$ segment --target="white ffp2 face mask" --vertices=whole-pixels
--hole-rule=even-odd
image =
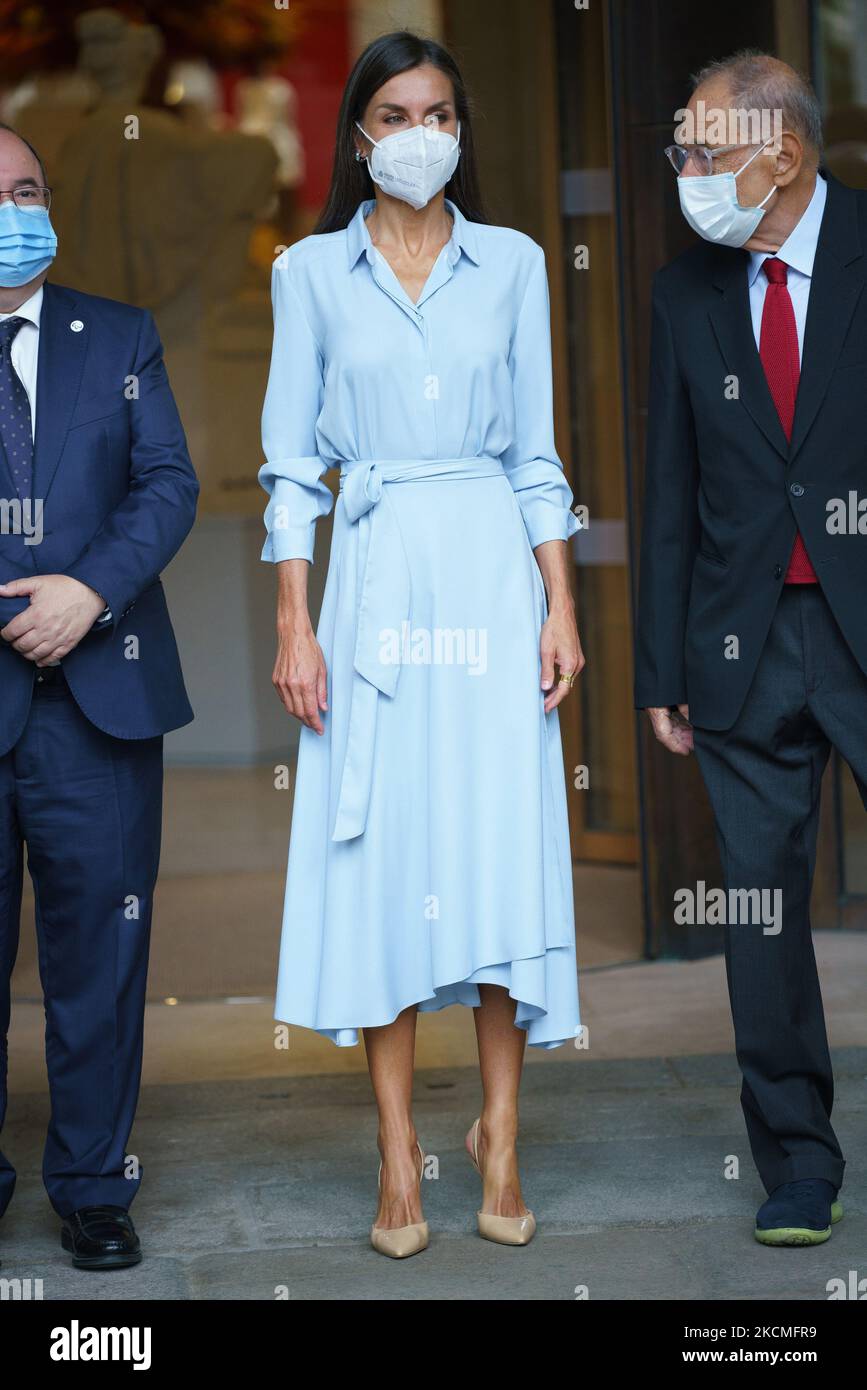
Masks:
[[[752,236],[765,214],[765,204],[777,187],[773,185],[764,199],[757,206],[741,207],[737,200],[736,178],[761,152],[770,141],[765,141],[736,172],[678,178],[678,188],[681,210],[690,227],[703,238],[716,244],[737,248],[742,247]]]
[[[455,170],[460,154],[460,123],[457,138],[432,126],[419,125],[407,130],[398,131],[375,143],[357,121],[358,128],[374,146],[368,162],[371,178],[386,193],[407,202],[416,210],[421,210],[448,182]]]

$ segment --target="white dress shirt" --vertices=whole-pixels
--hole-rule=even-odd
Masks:
[[[814,193],[800,220],[774,256],[789,266],[787,283],[795,315],[799,348],[799,357],[803,357],[803,344],[812,274],[821,223],[827,195],[827,183],[821,175],[817,175]],[[749,255],[748,272],[751,316],[756,345],[760,345],[761,323],[768,280],[760,268],[771,253],[752,251]]]
[[[43,292],[41,284],[38,289],[18,308],[11,313],[0,313],[0,323],[12,317],[19,317],[26,320],[16,334],[11,347],[11,364],[24,386],[30,406],[32,436],[35,440],[39,334]],[[106,607],[96,622],[96,626],[102,626],[111,620],[111,611]],[[59,661],[47,665],[61,665]]]
[[[17,332],[11,347],[11,364],[24,386],[30,405],[32,435],[35,439],[38,349],[41,312],[43,297],[43,285],[38,288],[14,313],[0,313],[0,324],[13,316],[27,320]]]

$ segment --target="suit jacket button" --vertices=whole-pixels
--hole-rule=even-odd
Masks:
[[[782,568],[779,564],[774,567],[774,575],[775,579],[779,579],[782,575]]]
[[[801,497],[804,493],[805,490],[802,484],[792,483],[790,489],[792,495],[796,497]]]

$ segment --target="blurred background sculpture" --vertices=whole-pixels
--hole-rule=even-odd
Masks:
[[[288,52],[296,21],[285,13],[236,3],[202,5],[194,1],[182,7],[158,4],[109,7],[63,4],[44,11],[42,28],[18,15],[31,37],[29,57],[21,39],[22,61],[36,70],[6,95],[5,116],[44,153],[54,194],[53,214],[60,241],[55,273],[59,282],[152,309],[157,317],[169,368],[201,481],[203,511],[259,514],[256,446],[271,336],[269,277],[274,248],[292,237],[291,193],[304,168],[291,84],[277,75],[258,76],[260,65]],[[250,70],[236,78],[238,118],[229,115],[220,67],[246,60]]]

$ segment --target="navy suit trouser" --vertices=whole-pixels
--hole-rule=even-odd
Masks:
[[[0,1130],[5,1120],[11,977],[18,946],[24,849],[34,887],[39,964],[46,1014],[46,1053],[51,1111],[42,1175],[51,1203],[62,1218],[81,1207],[108,1204],[128,1208],[141,1182],[141,1164],[127,1150],[140,1084],[149,935],[160,848],[162,796],[162,737],[127,741],[103,734],[83,716],[58,668],[46,668],[36,685],[27,724],[17,744],[0,759]],[[15,1169],[0,1150],[0,1215],[6,1209],[15,1185]]]

